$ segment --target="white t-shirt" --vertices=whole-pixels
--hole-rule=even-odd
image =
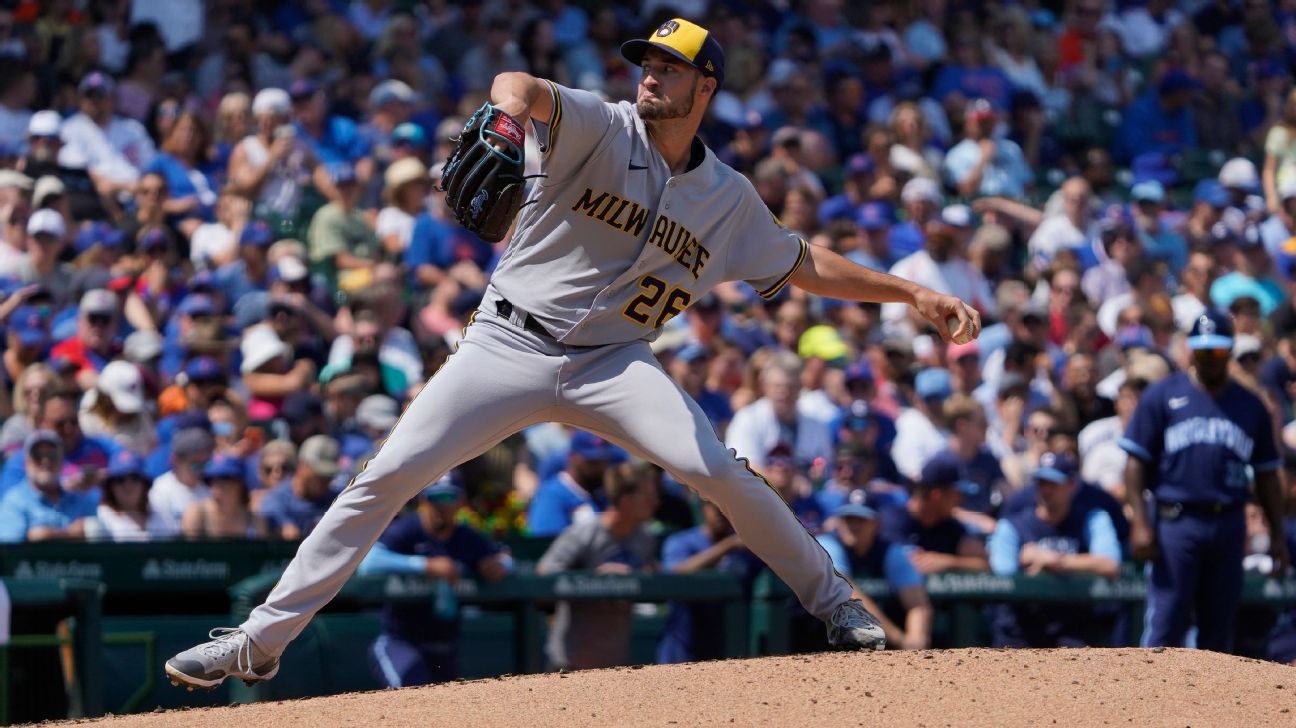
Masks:
[[[986,317],[997,317],[996,305],[984,275],[966,259],[952,257],[941,263],[934,262],[926,250],[919,250],[897,262],[889,272],[895,275],[925,286],[939,293],[955,296],[970,304]],[[883,305],[882,316],[884,321],[892,322],[902,320],[907,314],[908,307],[902,303],[888,303]]]
[[[898,471],[907,478],[916,481],[920,478],[922,469],[930,459],[947,448],[948,434],[939,429],[926,415],[914,408],[907,408],[902,410],[896,420],[896,436],[891,449],[892,457]]]
[[[736,451],[739,457],[747,458],[754,468],[764,467],[769,452],[784,439],[784,428],[781,427],[770,400],[763,398],[738,410],[734,415],[726,431],[725,444]],[[813,401],[799,399],[797,406],[797,419],[794,436],[796,441],[788,444],[792,446],[795,457],[803,462],[810,462],[819,457],[830,462],[833,452],[833,433],[829,422],[816,416]]]
[[[392,234],[398,234],[402,250],[407,249],[410,242],[415,224],[415,217],[404,211],[394,206],[383,207],[379,213],[375,222],[375,231],[378,238],[383,239]]]
[[[145,525],[142,529],[133,518],[112,509],[104,504],[100,504],[97,509],[96,518],[98,529],[96,533],[99,538],[116,542],[136,542],[169,539],[179,535],[178,521],[156,510],[151,510]]]
[[[149,493],[150,510],[171,518],[178,524],[185,511],[191,503],[208,498],[211,490],[204,482],[191,488],[178,480],[173,471],[169,471],[156,478]]]
[[[232,230],[223,224],[218,222],[202,224],[194,230],[190,240],[191,254],[191,261],[200,266],[221,256],[225,256],[237,249],[238,245],[234,238]]]
[[[118,183],[132,183],[138,180],[141,170],[151,162],[156,153],[155,147],[145,128],[138,121],[126,117],[114,116],[106,127],[101,127],[84,113],[78,113],[65,120],[61,130],[61,138],[64,145],[59,154],[59,164],[68,167],[84,169]]]
[[[1088,238],[1085,231],[1080,230],[1066,215],[1059,214],[1050,216],[1044,219],[1028,241],[1028,249],[1031,256],[1049,262],[1062,250],[1082,247],[1088,244]]]

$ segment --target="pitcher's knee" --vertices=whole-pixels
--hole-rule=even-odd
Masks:
[[[385,456],[381,452],[362,464],[361,469],[352,478],[346,489],[350,491],[358,490],[380,497],[396,497],[407,500],[417,494],[419,490],[431,484],[442,475],[443,471],[431,472],[429,467],[421,465],[416,461],[402,461],[396,457]]]

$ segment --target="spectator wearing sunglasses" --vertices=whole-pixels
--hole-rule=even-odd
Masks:
[[[62,357],[72,362],[77,369],[76,378],[78,384],[84,390],[94,386],[100,372],[119,352],[117,337],[119,322],[119,304],[116,296],[106,289],[93,289],[82,296],[78,310],[76,335],[56,345],[51,351],[51,357]]]

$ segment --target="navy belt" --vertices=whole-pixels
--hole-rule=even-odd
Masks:
[[[1221,515],[1238,511],[1244,507],[1244,502],[1158,502],[1158,512],[1163,518],[1174,519],[1184,514],[1199,515]]]

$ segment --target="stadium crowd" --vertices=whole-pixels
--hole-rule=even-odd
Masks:
[[[498,72],[520,69],[617,100],[631,98],[638,74],[616,50],[676,14],[702,22],[724,46],[729,72],[702,131],[712,151],[748,177],[784,226],[851,259],[971,301],[988,325],[977,342],[949,346],[902,305],[847,304],[790,289],[766,303],[742,283],[723,286],[668,323],[653,346],[671,375],[819,538],[841,572],[886,578],[897,597],[886,624],[895,645],[925,648],[934,636],[923,576],[943,571],[1084,572],[1114,579],[1130,554],[1121,438],[1144,389],[1190,363],[1183,335],[1208,308],[1232,316],[1232,375],[1268,404],[1287,464],[1296,468],[1296,236],[1296,8],[1268,0],[1027,0],[1023,2],[647,0],[643,2],[332,0],[4,1],[0,6],[0,313],[6,337],[0,370],[0,540],[224,538],[300,538],[310,529],[459,340],[505,242],[489,246],[458,227],[445,211],[436,181],[451,142]],[[538,570],[735,569],[750,582],[761,569],[715,507],[693,501],[685,485],[598,438],[554,424],[532,427],[450,474],[387,534],[361,571],[416,570],[451,579],[466,569],[499,579],[513,564],[494,542],[520,536],[557,537]],[[997,644],[1073,644],[1121,631],[1119,616],[1088,608],[1042,611],[1023,606],[994,615]],[[604,664],[624,654],[589,655],[589,634],[628,629],[629,605],[584,605],[563,614],[549,653],[556,667]],[[706,656],[716,614],[674,606],[661,660]],[[1256,505],[1248,505],[1248,567],[1265,572],[1268,533]],[[1046,525],[1082,523],[1068,539],[1039,537]]]

